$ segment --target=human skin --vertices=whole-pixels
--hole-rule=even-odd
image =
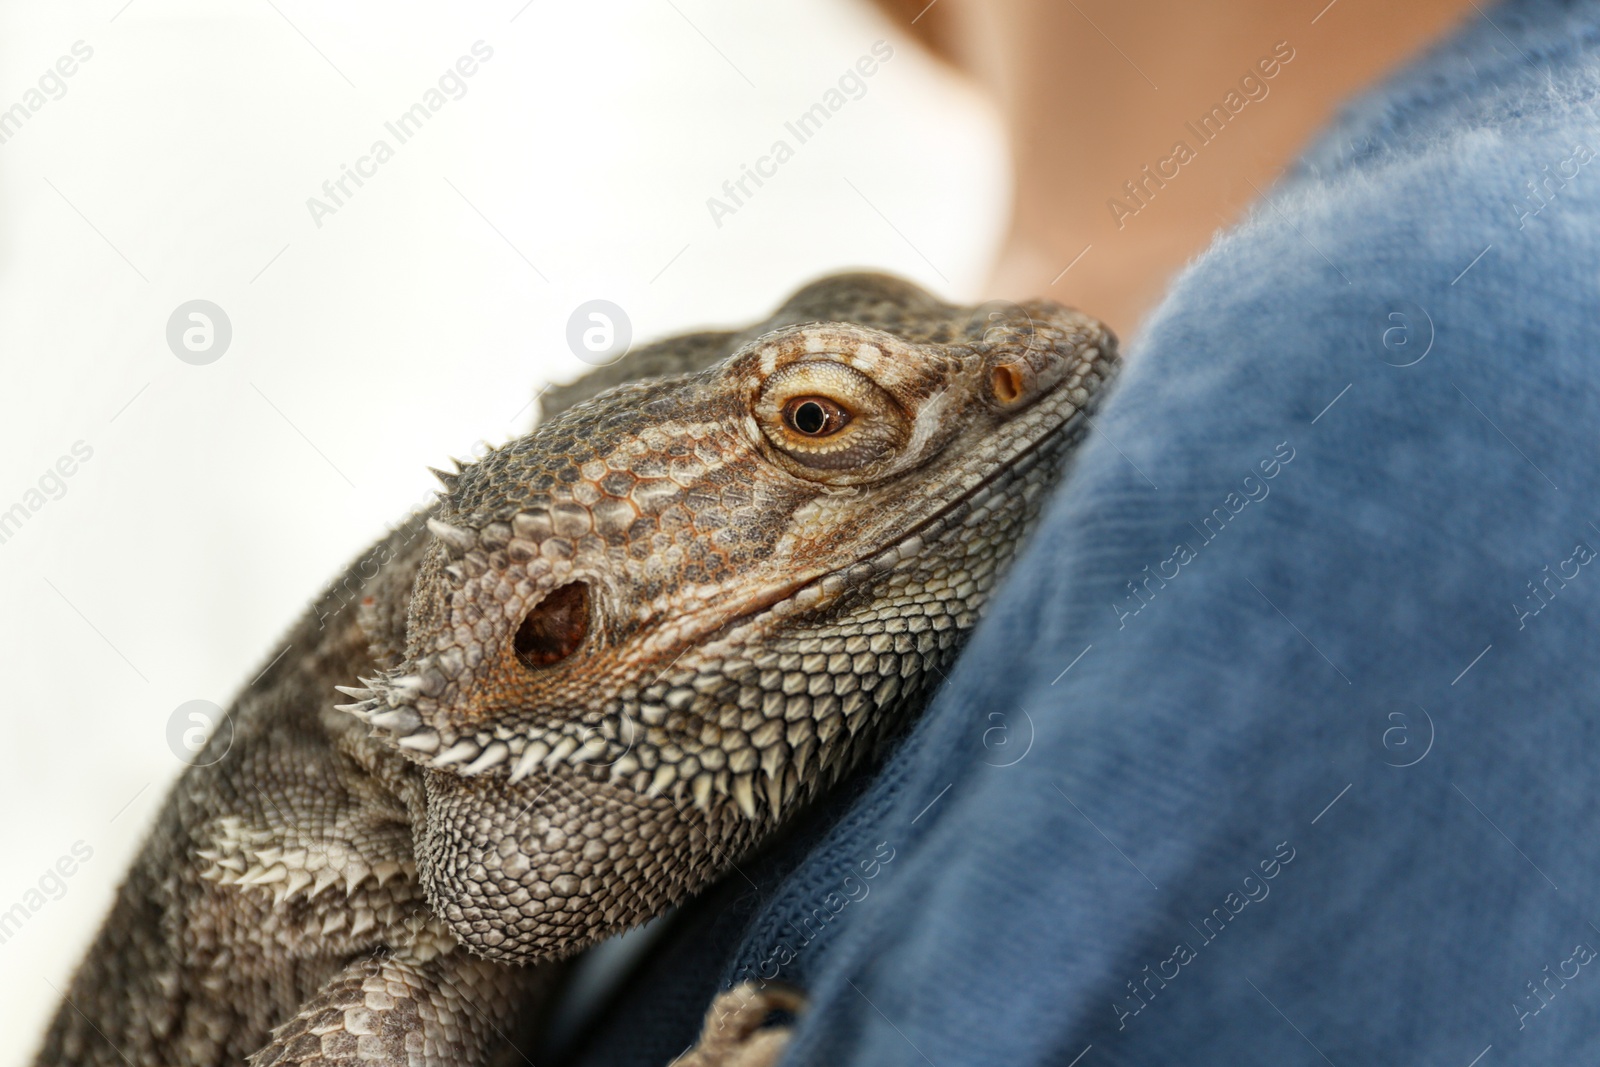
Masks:
[[[909,0],[884,3],[890,14],[990,92],[1009,131],[1015,187],[1009,228],[988,283],[988,296],[1017,299],[1043,294],[1090,311],[1129,338],[1165,291],[1173,274],[1271,188],[1276,178],[1342,102],[1378,81],[1464,18],[1482,17],[1472,0],[1293,0],[1161,0],[1131,4],[1106,0]],[[1212,141],[1203,145],[1186,127],[1223,99],[1280,42],[1287,42],[1294,55],[1267,83],[1268,95],[1244,107]],[[1169,157],[1178,139],[1195,149],[1195,156],[1140,206],[1125,194],[1124,182],[1141,178],[1141,168]],[[1117,218],[1107,202],[1115,196],[1137,212]]]

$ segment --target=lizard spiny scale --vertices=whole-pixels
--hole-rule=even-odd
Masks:
[[[904,726],[955,654],[1118,365],[1114,337],[1094,319],[1044,301],[991,313],[949,305],[906,283],[878,275],[840,275],[806,287],[754,328],[669,338],[545,394],[542,426],[442,480],[445,492],[363,556],[289,634],[289,646],[229,708],[232,750],[189,768],[175,787],[48,1033],[38,1064],[211,1065],[486,1063],[561,977],[557,959],[657,914],[710,881]]]

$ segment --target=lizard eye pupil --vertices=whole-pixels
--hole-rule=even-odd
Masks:
[[[836,432],[848,421],[849,415],[838,403],[822,397],[800,397],[790,400],[784,407],[783,418],[789,428],[808,437],[826,436]]]
[[[814,402],[808,402],[801,405],[796,409],[794,419],[795,425],[802,433],[813,434],[819,433],[826,426],[827,416],[821,405]]]
[[[553,590],[531,609],[519,627],[513,639],[513,648],[519,660],[530,669],[548,668],[567,658],[579,648],[588,632],[590,618],[588,586],[581,582],[573,582]]]

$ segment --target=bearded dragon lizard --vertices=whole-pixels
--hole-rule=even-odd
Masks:
[[[290,649],[231,705],[226,756],[189,767],[176,785],[55,1017],[36,1063],[176,1067],[224,1064],[483,1064],[515,1042],[560,971],[553,962],[656,915],[708,883],[906,724],[954,654],[1045,497],[1118,360],[1115,338],[1096,320],[1049,302],[960,309],[885,275],[838,275],[802,289],[768,319],[744,331],[694,334],[654,344],[547,396],[539,428],[442,479],[439,501],[395,531],[339,582],[361,593],[357,611],[307,614],[290,632]]]

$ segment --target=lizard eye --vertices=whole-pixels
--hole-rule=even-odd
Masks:
[[[756,402],[756,419],[764,436],[792,472],[816,480],[845,483],[869,477],[879,464],[902,447],[909,434],[909,420],[900,405],[876,382],[853,367],[822,358],[791,364],[774,372],[764,384]]]
[[[573,654],[582,644],[590,626],[590,612],[588,588],[584,582],[575,582],[554,589],[529,611],[513,637],[513,647],[517,658],[528,668],[538,670],[553,666]]]
[[[792,430],[810,437],[821,437],[831,435],[843,427],[850,420],[850,413],[838,403],[829,398],[818,396],[802,396],[791,399],[784,405],[782,413],[784,424]]]

